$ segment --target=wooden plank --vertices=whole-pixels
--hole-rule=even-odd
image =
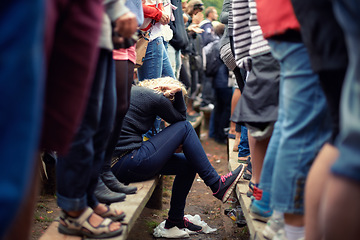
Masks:
[[[249,181],[242,178],[241,179],[237,185],[235,191],[245,216],[250,234],[251,239],[257,239],[261,240],[265,239],[262,234],[262,232],[266,224],[257,220],[253,219],[254,218],[250,215],[250,211],[249,207],[250,207],[251,200],[246,194],[248,190],[249,186],[248,188]],[[228,139],[228,151],[229,161],[228,166],[230,171],[234,170],[235,168],[239,166],[240,163],[237,162],[238,156],[237,152],[233,152],[233,147],[235,140],[233,139]]]
[[[203,112],[198,113],[200,114],[196,119],[196,121],[192,122],[190,122],[196,132],[196,133],[200,139],[201,129],[202,124],[204,117],[204,116]]]
[[[129,184],[132,186],[137,186],[138,190],[136,194],[127,195],[126,200],[123,202],[114,203],[113,205],[120,208],[126,213],[126,217],[122,223],[128,227],[124,229],[122,236],[115,238],[109,238],[112,239],[121,240],[126,239],[135,222],[140,215],[146,204],[150,198],[157,184],[159,177],[155,177],[157,178],[143,182]]]
[[[199,112],[200,115],[197,117],[195,122],[190,122],[192,125],[194,129],[200,125],[201,125],[203,118],[204,115],[203,112]]]
[[[127,237],[136,220],[141,213],[147,202],[151,196],[157,184],[159,177],[146,181],[137,183],[130,184],[130,186],[135,186],[139,189],[136,194],[128,195],[127,196],[125,201],[111,204],[122,210],[126,213],[126,217],[122,223],[124,228],[121,236],[116,237],[112,238],[108,238],[108,240],[125,240]],[[54,220],[54,221],[48,228],[45,233],[41,236],[40,240],[78,240],[82,239],[81,237],[71,236],[60,234],[58,231],[58,220]]]

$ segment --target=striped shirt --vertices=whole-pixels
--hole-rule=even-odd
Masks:
[[[257,13],[255,0],[233,0],[232,9],[233,7],[233,20],[234,26],[233,33],[236,65],[249,71],[251,70],[251,57],[262,55],[271,51],[267,41],[263,37],[262,32],[257,20]]]
[[[233,26],[233,36],[234,44],[235,58],[237,66],[244,68],[249,71],[251,68],[251,60],[249,55],[249,51],[251,42],[251,36],[248,22],[249,22],[250,13],[248,5],[248,0],[232,0]]]
[[[270,48],[268,44],[268,41],[264,39],[262,31],[260,26],[257,20],[257,11],[256,4],[255,0],[249,0],[250,17],[249,22],[249,26],[251,34],[251,47],[250,45],[249,55],[253,57],[256,56],[265,54],[270,52]]]

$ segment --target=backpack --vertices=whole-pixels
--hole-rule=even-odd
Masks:
[[[177,9],[172,11],[175,18],[175,21],[170,21],[169,25],[171,29],[173,32],[173,37],[169,42],[172,47],[176,50],[180,50],[186,48],[189,42],[188,36],[186,31],[184,22],[183,17],[183,12],[182,7],[181,0],[171,0],[171,4],[177,7]]]
[[[218,40],[214,40],[216,41],[211,42],[206,46],[204,48],[204,54],[206,59],[205,70],[205,74],[207,77],[211,77],[215,76],[219,69],[219,68],[223,63],[221,59],[220,58],[220,41]]]

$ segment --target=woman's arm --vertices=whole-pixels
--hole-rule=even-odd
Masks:
[[[230,5],[230,0],[224,0],[223,4],[222,11],[219,18],[220,22],[224,24],[228,24],[229,11],[231,6]]]
[[[145,4],[142,4],[143,9],[144,13],[144,17],[146,18],[150,18],[155,20],[156,21],[160,21],[161,18],[163,14],[163,12],[154,6],[150,6]]]
[[[156,114],[167,122],[172,123],[174,123],[180,121],[186,120],[186,107],[184,99],[181,91],[179,91],[174,94],[174,98],[173,102],[169,99],[163,95],[160,97],[156,107]]]

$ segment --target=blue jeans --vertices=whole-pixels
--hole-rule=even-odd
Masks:
[[[43,51],[44,43],[43,39],[44,33],[44,1],[38,0],[32,2],[20,0],[16,0],[1,4],[0,13],[0,83],[0,159],[1,166],[0,175],[0,200],[1,204],[0,217],[0,240],[16,215],[22,200],[26,200],[24,196],[34,173],[36,153],[38,149],[41,126],[44,91],[44,66]],[[20,31],[19,26],[27,26]]]
[[[175,78],[175,77],[167,52],[166,48],[167,44],[163,39],[163,37],[158,37],[152,41],[148,44],[146,53],[143,64],[138,70],[138,77],[140,82],[146,79],[152,79],[169,76]],[[147,138],[151,138],[155,134],[160,131],[160,125],[161,119],[157,118],[154,123],[155,133],[150,132],[152,131],[147,132],[145,135]]]
[[[219,176],[209,161],[203,149],[200,141],[196,133],[191,124],[187,121],[181,121],[171,125],[147,141],[143,142],[142,146],[138,149],[134,150],[121,158],[112,168],[113,173],[120,181],[125,183],[142,181],[150,179],[159,174],[172,175],[176,175],[173,185],[170,205],[169,218],[174,219],[182,219],[184,215],[184,210],[187,196],[190,190],[195,177],[196,173],[202,178],[207,186],[209,186],[219,181]],[[182,144],[183,153],[173,153]]]
[[[248,131],[246,127],[245,126],[241,125],[241,131],[240,142],[238,146],[239,151],[238,152],[238,157],[245,157],[251,154],[250,153],[250,152],[248,140]]]
[[[69,153],[65,156],[58,159],[56,168],[57,174],[57,202],[59,207],[66,211],[75,211],[83,209],[88,206],[93,207],[98,206],[98,201],[93,193],[98,181],[99,172],[103,164],[106,147],[114,122],[115,114],[116,90],[114,62],[112,58],[112,52],[107,50],[101,49],[99,56],[96,71],[91,91],[85,113],[81,124],[71,145]]]
[[[164,43],[163,37],[158,37],[152,41],[148,44],[146,53],[143,64],[138,70],[138,77],[140,82],[146,79],[151,79],[169,76],[175,78],[175,77],[170,61],[168,57],[167,51],[165,45],[168,43]]]
[[[323,92],[317,75],[312,71],[308,54],[304,44],[300,43],[287,42],[269,41],[273,56],[280,62],[280,109],[274,132],[271,138],[265,158],[259,187],[267,190],[271,186],[271,207],[279,212],[304,214],[304,190],[306,177],[313,161],[323,144],[330,138],[331,132],[331,124],[325,96]]]
[[[334,6],[335,13],[340,25],[344,29],[349,59],[349,63],[341,97],[340,118],[340,132],[337,143],[339,151],[339,157],[331,168],[332,173],[346,177],[354,180],[360,182],[360,119],[360,49],[359,45],[360,35],[360,9],[359,2],[355,0],[336,0]]]

